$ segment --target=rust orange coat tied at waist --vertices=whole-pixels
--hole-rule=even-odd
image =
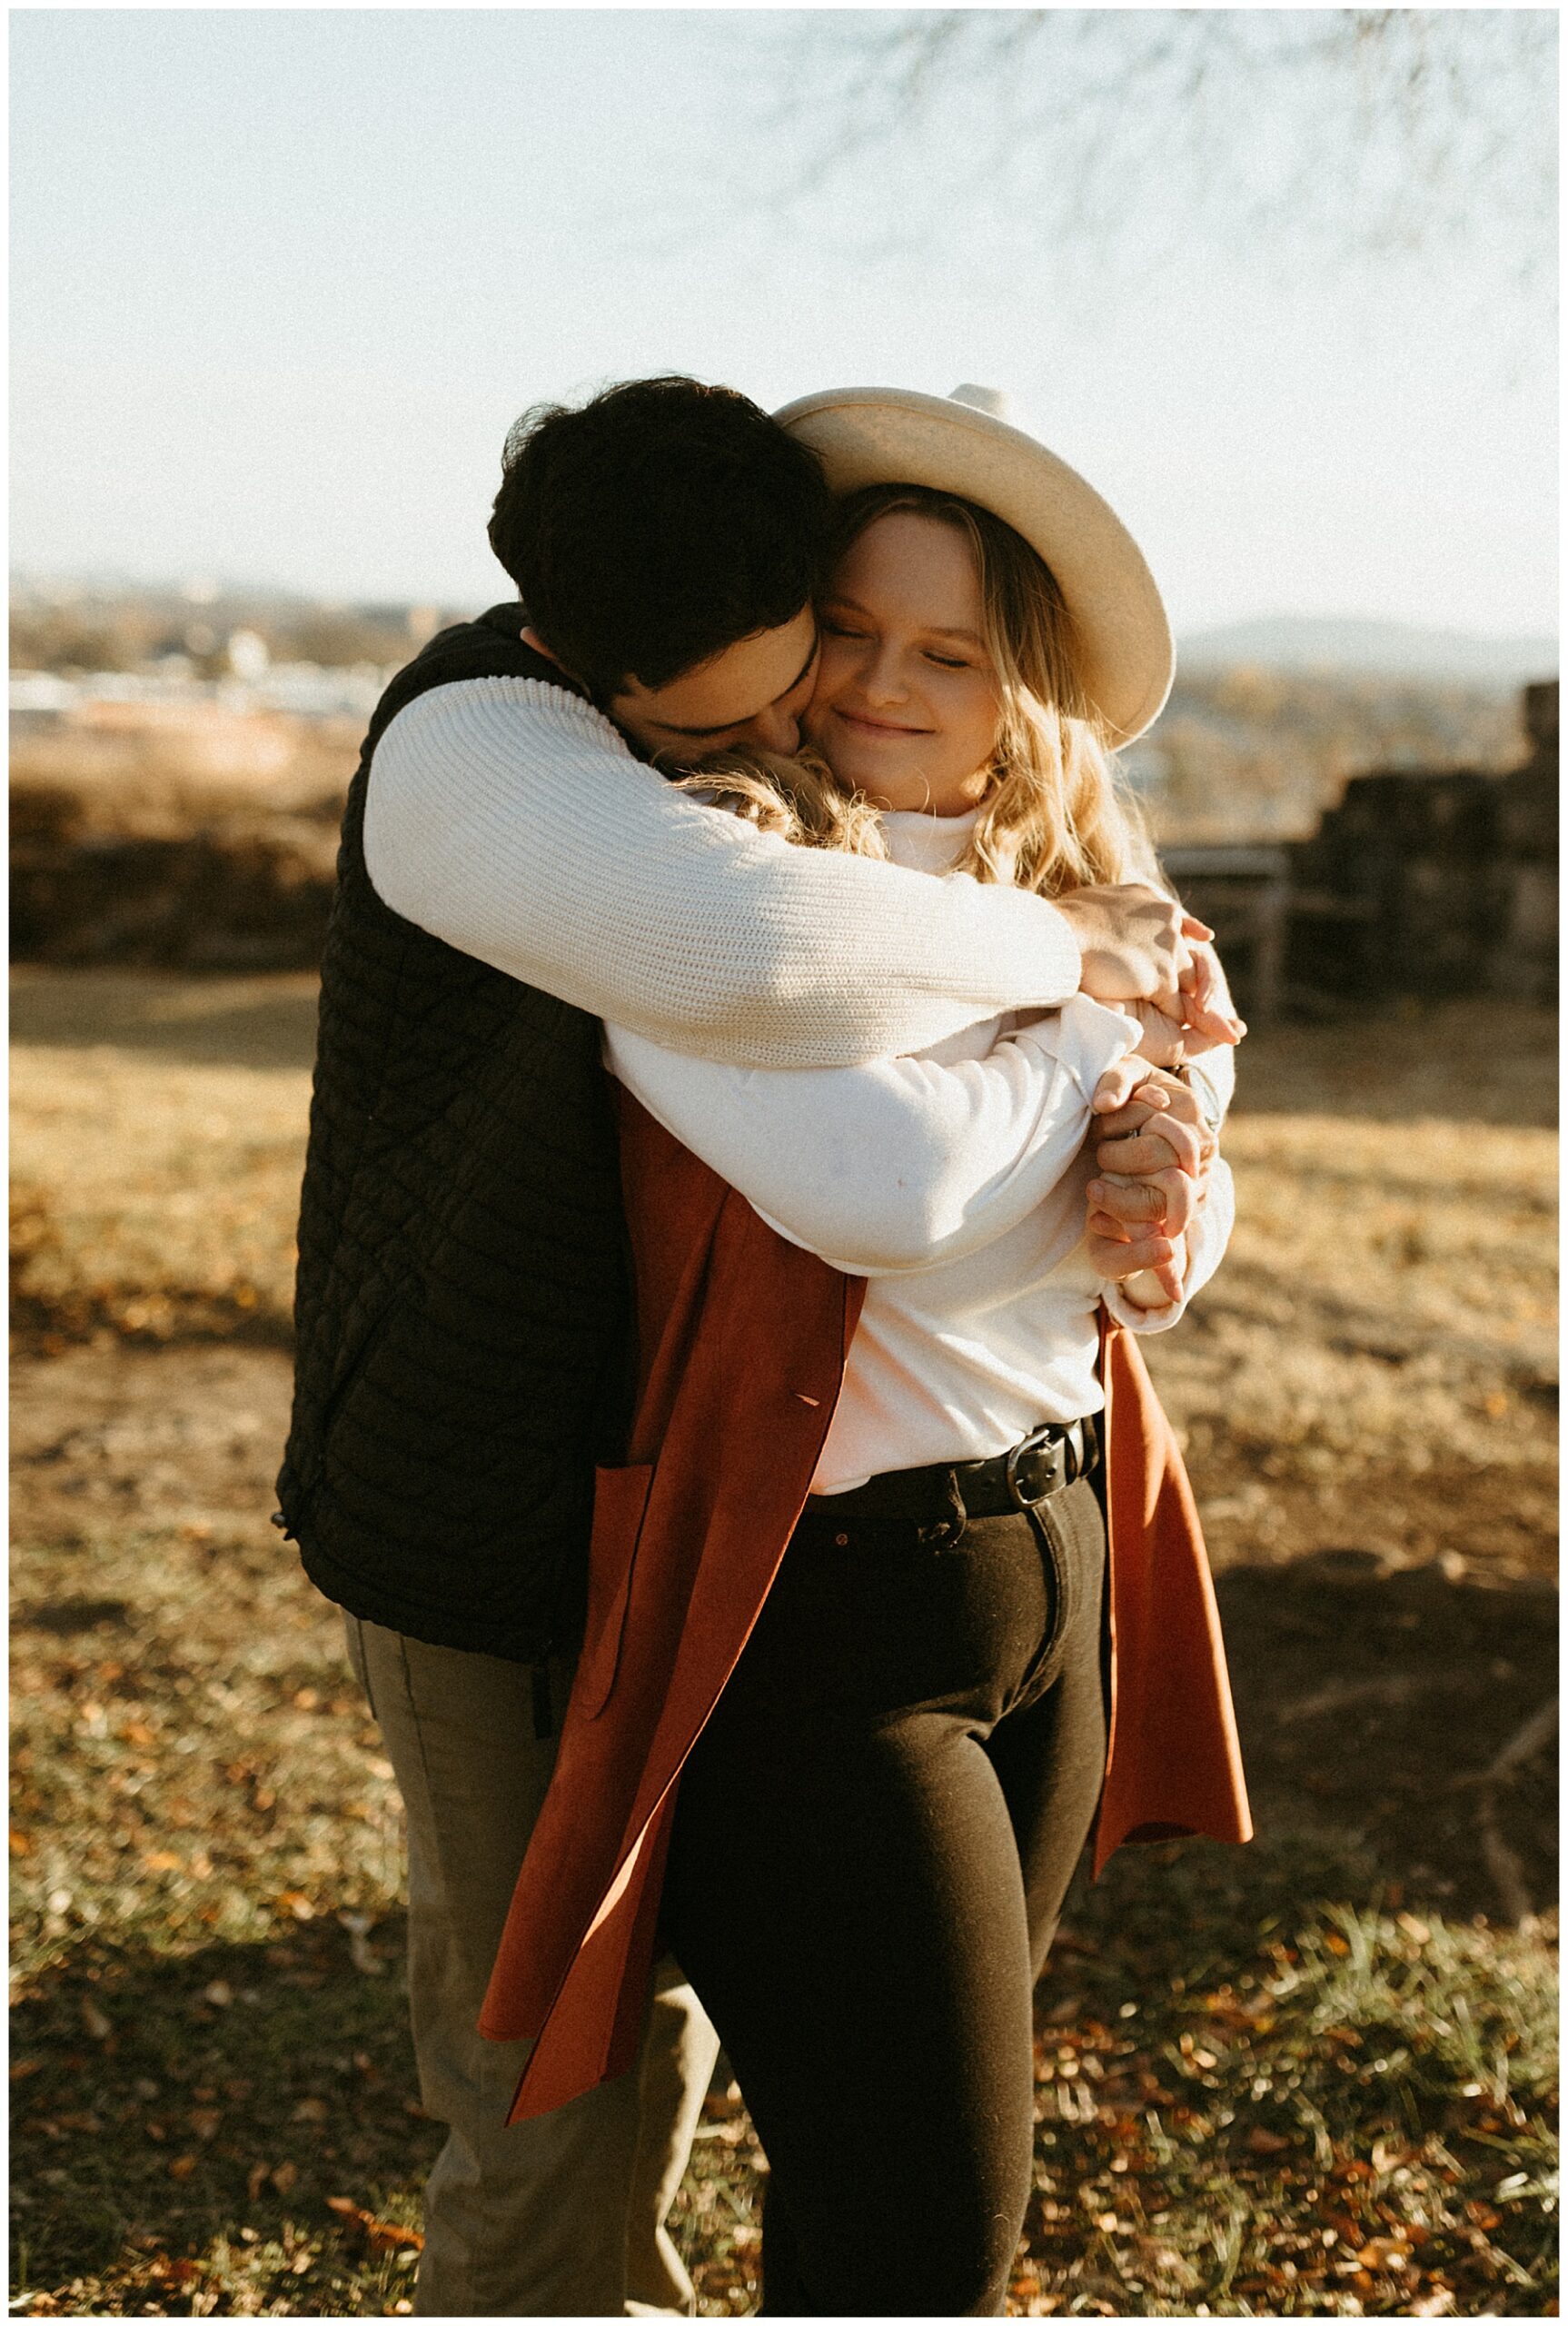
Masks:
[[[620,1092],[621,1166],[635,1277],[640,1374],[626,1464],[598,1473],[585,1635],[549,1792],[517,1884],[479,2025],[493,2040],[535,2039],[508,2121],[543,2113],[632,2065],[647,2006],[661,1880],[680,1772],[743,1651],[804,1506],[838,1397],[865,1287],[769,1229],[741,1196]],[[1120,1843],[1196,1832],[1239,1843],[1251,1830],[1217,1613],[1196,1512],[1179,1453],[1133,1338],[1110,1323],[1103,1330],[1112,1687],[1108,1760],[1094,1842],[1095,1873]]]

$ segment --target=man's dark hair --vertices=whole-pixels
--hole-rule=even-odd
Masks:
[[[749,400],[735,391],[674,375],[616,384],[578,409],[545,404],[524,413],[510,432],[488,536],[542,641],[601,705],[632,680],[658,688],[744,638],[787,624],[817,595],[825,576],[836,522],[834,504],[815,456]]]

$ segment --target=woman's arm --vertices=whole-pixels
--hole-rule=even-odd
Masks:
[[[833,1071],[749,1071],[674,1052],[621,1027],[606,1025],[606,1055],[615,1073],[655,1118],[733,1185],[779,1233],[852,1274],[877,1275],[915,1271],[976,1248],[1017,1225],[1077,1159],[1089,1118],[1089,1100],[1099,1077],[1131,1050],[1137,1030],[1126,1016],[1078,996],[1055,1017],[999,1041],[987,1058],[948,1065],[908,1056]]]

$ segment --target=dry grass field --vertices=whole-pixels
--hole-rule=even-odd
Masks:
[[[1249,1040],[1226,1148],[1238,1174],[1241,1224],[1223,1274],[1152,1362],[1187,1444],[1219,1577],[1261,1838],[1241,1853],[1197,1844],[1126,1853],[1076,1898],[1040,1998],[1037,2183],[1011,2301],[1020,2314],[1554,2315],[1553,2020],[1554,1029],[1543,1013],[1458,1004],[1337,1026],[1290,1027]],[[422,2175],[441,2134],[418,2111],[400,1985],[400,1829],[388,1764],[342,1662],[337,1625],[266,1523],[285,1409],[291,1244],[314,1022],[313,980],[31,969],[13,984],[15,2044],[15,2304],[31,2313],[352,2315],[406,2311]],[[706,2315],[743,2312],[755,2300],[756,2144],[732,2096],[712,2097],[679,2215]]]

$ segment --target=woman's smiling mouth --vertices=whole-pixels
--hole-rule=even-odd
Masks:
[[[854,713],[841,707],[835,707],[833,715],[857,732],[885,737],[922,735],[931,732],[929,729],[908,725]]]

